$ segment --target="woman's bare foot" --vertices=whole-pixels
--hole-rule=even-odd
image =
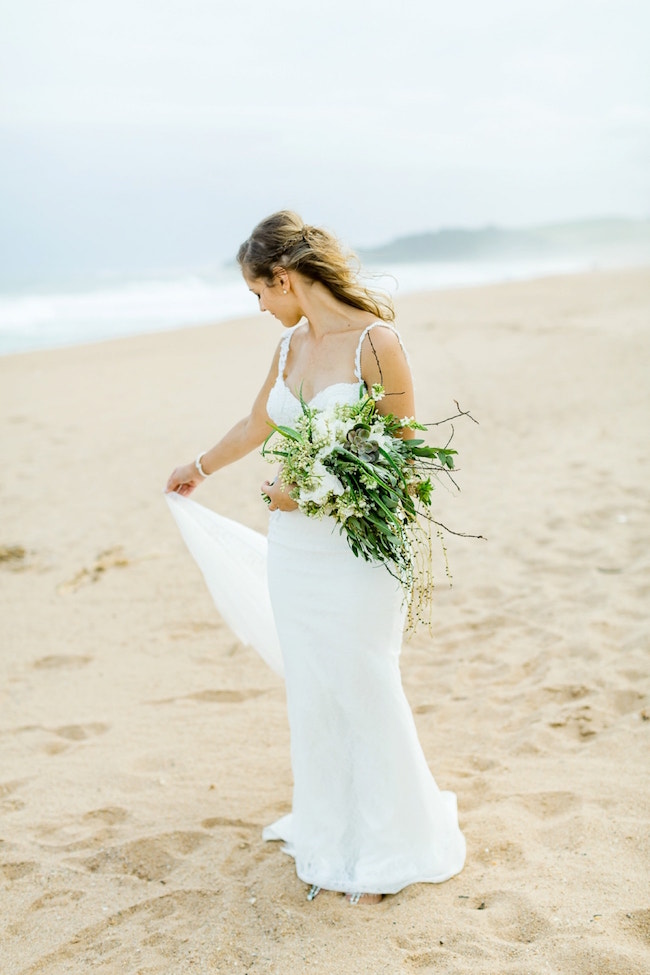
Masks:
[[[356,893],[349,893],[345,895],[345,900],[350,904],[374,905],[378,903],[383,899],[384,895],[382,894]]]

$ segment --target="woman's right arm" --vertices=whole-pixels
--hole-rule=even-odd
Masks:
[[[257,396],[249,414],[237,423],[211,448],[202,454],[201,463],[203,470],[209,475],[241,458],[262,444],[270,432],[269,419],[266,409],[266,405],[270,391],[276,381],[279,358],[279,346],[277,347],[266,381]],[[188,495],[204,480],[193,461],[174,469],[168,480],[165,491]]]

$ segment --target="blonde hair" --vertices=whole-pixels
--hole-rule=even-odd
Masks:
[[[296,271],[313,281],[318,281],[328,288],[335,297],[350,306],[370,312],[382,321],[394,321],[395,315],[392,299],[385,293],[365,288],[359,281],[360,261],[353,252],[345,250],[335,236],[326,230],[305,224],[297,212],[282,210],[267,217],[257,225],[250,236],[240,247],[237,254],[238,264],[254,279],[262,279],[272,284],[277,267]]]

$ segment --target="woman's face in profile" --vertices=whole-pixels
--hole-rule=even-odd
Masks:
[[[287,293],[283,293],[282,281],[276,277],[271,285],[263,279],[252,279],[244,272],[243,277],[249,289],[258,300],[260,311],[267,311],[287,327],[292,327],[299,322],[303,316],[298,307],[295,296],[291,290],[287,288]]]

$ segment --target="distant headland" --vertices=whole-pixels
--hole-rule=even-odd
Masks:
[[[451,228],[399,237],[386,244],[370,248],[359,248],[358,253],[363,260],[373,264],[392,263],[505,260],[537,258],[578,257],[619,261],[650,261],[650,219],[631,219],[612,217],[556,223],[519,228],[507,228],[491,225],[473,229]]]

